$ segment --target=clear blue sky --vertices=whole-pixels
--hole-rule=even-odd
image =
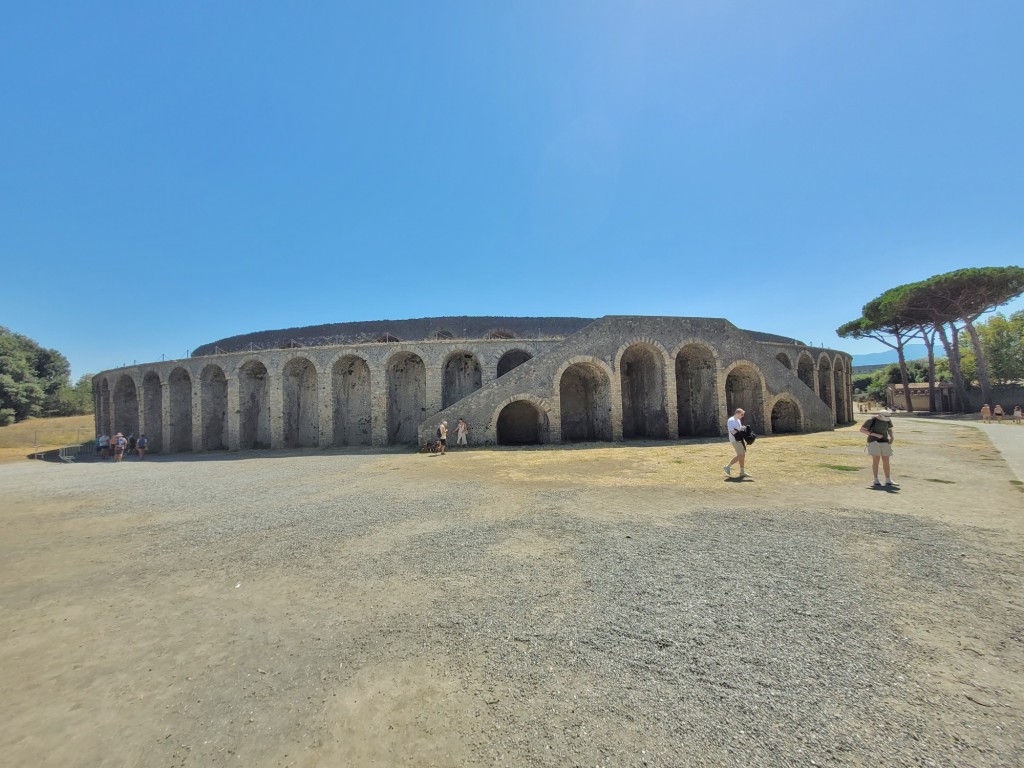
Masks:
[[[231,2],[8,3],[0,30],[0,252],[3,280],[1,323],[69,356],[75,374],[180,355],[206,341],[249,331],[331,322],[453,314],[558,315],[650,314],[725,317],[743,327],[784,334],[862,354],[883,349],[878,343],[839,341],[833,330],[886,288],[960,267],[1024,264],[1024,2],[557,2],[457,3]]]

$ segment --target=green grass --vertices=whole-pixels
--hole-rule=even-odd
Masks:
[[[941,479],[933,478],[925,478],[926,481],[931,482],[946,484],[955,484],[955,481]]]
[[[831,464],[823,464],[819,466],[839,471],[859,471],[862,467],[854,466]]]
[[[1019,486],[1024,486],[1024,481],[1018,480],[1010,480],[1009,482],[1014,485]]]

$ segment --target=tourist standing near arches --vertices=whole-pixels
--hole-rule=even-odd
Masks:
[[[446,453],[448,429],[447,425],[447,421],[443,420],[440,424],[438,428],[439,447],[438,452],[442,455]]]
[[[137,449],[138,455],[140,460],[143,460],[148,446],[148,439],[146,435],[142,434],[138,440],[137,445]]]
[[[883,410],[863,424],[859,431],[867,436],[867,452],[872,458],[873,488],[883,488],[879,478],[878,470],[880,459],[885,479],[885,488],[894,489],[900,487],[891,480],[890,465],[890,458],[892,454],[893,431],[890,412]]]
[[[741,421],[746,412],[741,408],[737,408],[732,416],[728,420],[727,425],[728,439],[736,454],[723,469],[727,475],[732,476],[732,466],[738,463],[740,470],[739,478],[752,477],[745,470],[745,463],[746,445],[742,438],[737,433],[745,429]]]
[[[459,418],[456,429],[457,441],[457,445],[462,446],[467,446],[468,444],[467,440],[468,434],[468,426],[463,418]]]

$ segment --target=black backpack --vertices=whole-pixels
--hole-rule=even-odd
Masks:
[[[441,430],[440,426],[439,426],[436,431],[436,435],[439,439],[441,436]]]

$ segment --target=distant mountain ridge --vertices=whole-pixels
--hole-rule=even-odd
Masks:
[[[898,356],[895,349],[882,352],[860,355],[854,355],[852,364],[855,368],[861,366],[884,365],[898,362]],[[904,349],[905,360],[912,360],[923,359],[927,357],[927,347],[923,344],[907,344]],[[936,347],[936,359],[945,358],[945,354],[940,345]]]

